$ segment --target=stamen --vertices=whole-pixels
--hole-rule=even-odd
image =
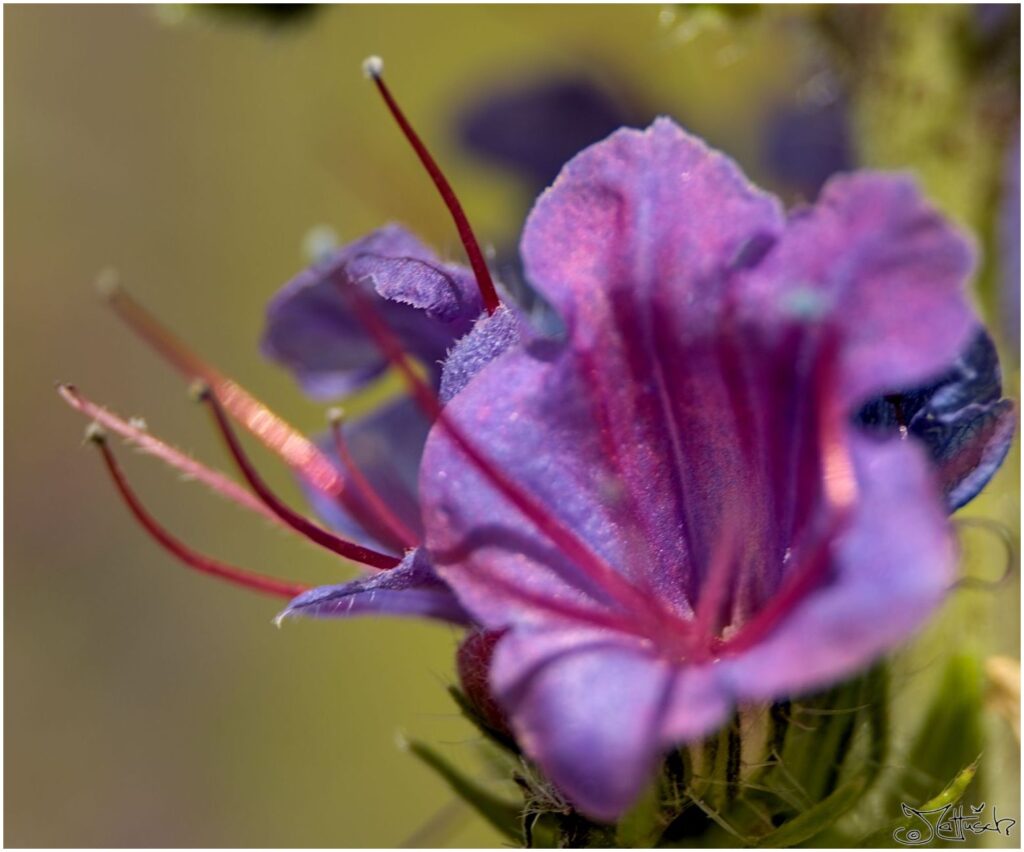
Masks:
[[[178,449],[163,442],[140,427],[123,419],[86,398],[71,384],[58,385],[58,394],[72,408],[121,437],[143,452],[162,461],[188,478],[196,480],[211,488],[215,493],[230,500],[279,524],[281,520],[262,503],[246,490],[223,474],[204,465]]]
[[[108,472],[120,495],[135,518],[150,536],[169,553],[194,570],[214,576],[233,584],[286,599],[290,599],[310,589],[308,585],[290,582],[237,568],[220,562],[192,551],[160,526],[144,508],[127,482],[107,443],[102,427],[94,423],[87,429],[87,438],[98,447]]]
[[[603,589],[620,605],[653,628],[669,625],[673,631],[689,633],[690,625],[661,607],[657,600],[645,596],[626,578],[620,574],[559,519],[534,499],[479,451],[447,414],[434,392],[418,375],[395,337],[376,315],[364,295],[352,287],[346,288],[364,324],[389,362],[399,370],[410,388],[417,404],[445,430],[449,437],[480,473],[567,556],[599,589]]]
[[[444,174],[401,110],[383,79],[383,62],[378,56],[371,56],[363,62],[363,73],[373,81],[392,115],[423,165],[441,196],[455,224],[472,268],[487,314],[493,314],[501,304],[489,271],[477,240],[462,207]]]
[[[328,416],[336,453],[349,476],[352,484],[374,513],[381,525],[386,527],[405,548],[413,548],[419,545],[418,536],[404,524],[389,507],[363,473],[352,455],[344,436],[342,426],[344,415],[340,408],[333,408],[328,411]]]
[[[313,542],[338,555],[381,570],[386,570],[399,566],[401,559],[384,554],[346,540],[313,523],[284,504],[271,490],[260,477],[245,453],[224,412],[215,396],[206,385],[199,383],[195,393],[197,399],[208,404],[216,426],[224,441],[229,452],[243,476],[260,499],[289,526]]]
[[[118,282],[107,274],[96,285],[120,319],[145,342],[180,372],[189,381],[201,379],[207,383],[225,409],[266,446],[277,454],[313,487],[345,501],[346,497],[343,480],[330,460],[308,439],[237,384],[203,361],[122,289]]]

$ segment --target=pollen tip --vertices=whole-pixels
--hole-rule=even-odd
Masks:
[[[362,69],[364,76],[368,79],[378,79],[382,75],[383,69],[383,60],[378,55],[371,55],[364,60],[362,64]]]
[[[78,408],[78,398],[76,386],[69,383],[55,382],[55,390],[64,402],[73,408]]]
[[[95,287],[99,295],[105,300],[110,301],[114,299],[121,293],[122,289],[120,275],[116,269],[109,267],[100,271],[95,280]]]
[[[107,438],[107,433],[99,423],[94,421],[87,426],[84,435],[84,441],[97,444],[101,444],[105,442]]]
[[[410,741],[403,731],[399,730],[396,730],[395,735],[395,744],[400,751],[408,751],[410,747]]]
[[[190,384],[189,389],[189,397],[195,402],[202,402],[207,400],[211,392],[209,384],[205,380],[197,379]]]
[[[343,408],[339,406],[336,406],[329,408],[326,414],[328,422],[331,426],[343,424],[345,418],[345,412]]]

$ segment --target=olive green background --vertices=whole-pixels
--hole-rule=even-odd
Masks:
[[[528,202],[516,182],[466,158],[452,140],[451,120],[460,99],[510,75],[552,67],[585,68],[628,82],[654,107],[679,118],[762,176],[753,132],[771,93],[793,84],[798,50],[784,30],[685,28],[663,7],[336,7],[284,31],[151,7],[6,7],[5,11],[6,239],[5,845],[19,846],[383,846],[400,844],[441,811],[431,842],[491,846],[498,837],[460,812],[441,783],[395,745],[399,730],[430,740],[463,765],[473,766],[474,731],[459,719],[446,693],[457,634],[441,626],[391,620],[271,625],[276,603],[181,570],[146,539],[116,500],[91,449],[81,447],[82,421],[55,398],[53,381],[69,381],[122,414],[144,416],[152,431],[222,466],[220,447],[177,377],[107,315],[91,289],[98,270],[114,265],[128,288],[202,353],[306,431],[320,430],[324,409],[303,399],[286,374],[261,359],[256,349],[266,299],[304,264],[301,243],[311,226],[327,223],[346,240],[395,218],[454,255],[455,236],[441,204],[358,68],[364,55],[382,54],[391,86],[444,165],[485,242],[514,240]],[[124,450],[124,465],[154,514],[198,549],[249,567],[319,583],[351,576],[351,569]],[[1014,526],[1019,509],[1015,459],[972,511]],[[993,648],[1017,655],[1016,587],[1011,582],[989,631]],[[298,503],[298,493],[275,459],[258,456],[270,480]],[[1012,749],[1004,772],[1018,772]]]

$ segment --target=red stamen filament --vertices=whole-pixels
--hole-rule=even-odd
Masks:
[[[131,329],[189,380],[201,379],[208,384],[225,410],[265,445],[279,456],[313,488],[336,500],[372,534],[384,539],[389,532],[371,516],[367,517],[364,505],[353,498],[335,465],[317,446],[248,392],[198,357],[114,282],[106,280],[101,283],[101,291],[117,314]]]
[[[286,599],[290,599],[308,590],[311,586],[281,580],[228,565],[192,551],[158,524],[142,505],[128,484],[105,439],[98,429],[93,429],[89,436],[98,448],[111,478],[123,500],[135,518],[145,530],[161,547],[190,568],[219,578],[233,584]]]
[[[508,477],[476,448],[449,416],[432,390],[417,374],[397,340],[390,331],[377,317],[365,297],[354,288],[346,288],[364,324],[389,362],[400,371],[421,408],[440,425],[482,476],[486,479],[572,561],[598,588],[606,590],[625,610],[655,631],[665,627],[676,634],[690,632],[690,625],[659,606],[657,601],[644,595],[584,542],[567,526]]]
[[[381,553],[346,540],[310,521],[287,506],[275,495],[258,474],[242,448],[235,433],[215,396],[205,387],[199,391],[199,398],[208,404],[218,431],[221,435],[230,454],[246,481],[261,500],[290,527],[313,542],[338,555],[381,570],[388,570],[400,564],[399,558]]]
[[[382,77],[382,64],[378,57],[372,57],[364,63],[364,71],[373,81],[393,117],[425,168],[443,200],[454,222],[474,273],[484,306],[489,314],[493,314],[501,303],[477,240],[462,207],[444,174],[398,105]]]
[[[244,389],[198,357],[113,281],[103,281],[101,291],[117,315],[134,332],[190,381],[200,379],[207,383],[222,405],[266,446],[277,454],[315,488],[345,500],[344,483],[331,461],[309,440]]]
[[[84,396],[73,385],[60,385],[57,392],[69,406],[124,439],[144,453],[159,459],[188,478],[201,482],[219,495],[278,524],[283,522],[263,503],[238,484],[223,474],[204,465],[173,446],[169,445],[150,434],[143,428],[133,425],[115,414],[101,407]]]
[[[351,452],[343,433],[342,425],[343,415],[339,409],[332,409],[329,416],[331,430],[336,452],[352,484],[375,514],[381,525],[385,527],[407,548],[417,547],[419,543],[418,536],[404,524],[388,506],[361,470]]]

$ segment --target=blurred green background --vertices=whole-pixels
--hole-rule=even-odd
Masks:
[[[324,409],[305,400],[283,372],[262,361],[256,349],[266,299],[305,263],[301,246],[311,227],[327,223],[348,240],[394,218],[453,255],[455,235],[434,192],[358,69],[364,55],[383,55],[392,87],[447,170],[483,240],[500,245],[515,240],[529,198],[518,182],[460,151],[451,125],[460,102],[495,82],[532,70],[581,68],[619,81],[737,158],[757,178],[781,190],[759,154],[756,132],[773,97],[805,84],[822,44],[806,37],[800,9],[755,13],[672,7],[332,7],[284,28],[168,7],[19,6],[5,8],[6,248],[5,844],[13,846],[383,846],[401,844],[435,816],[444,829],[425,835],[435,842],[490,846],[498,839],[476,820],[461,817],[444,785],[394,745],[400,729],[442,746],[455,761],[472,767],[475,731],[459,719],[447,695],[456,632],[435,625],[382,621],[272,625],[275,603],[180,570],[134,527],[81,438],[83,425],[53,394],[53,381],[70,381],[124,415],[143,415],[152,431],[221,466],[220,447],[177,378],[105,313],[91,289],[97,271],[114,264],[130,290],[209,358],[305,430],[321,429]],[[1006,127],[993,125],[992,105],[947,67],[953,44],[943,12],[909,22],[918,39],[887,55],[845,48],[860,88],[857,117],[861,158],[869,164],[915,168],[951,214],[975,228],[983,247],[992,249]],[[129,473],[153,512],[196,548],[249,567],[318,583],[346,576],[333,560],[179,480],[155,463],[121,453]],[[1020,656],[1017,578],[997,595],[971,592],[978,651]],[[1017,450],[971,514],[998,521],[1018,534]],[[1004,745],[995,770],[1009,809],[1018,799],[1017,745],[993,719]],[[974,534],[964,550],[982,574],[1001,558],[998,545]],[[983,268],[980,302],[996,317],[998,268]],[[277,463],[262,456],[270,480],[298,503],[298,491]],[[1002,340],[1009,393],[1017,394],[1017,345]],[[927,79],[924,91],[885,87],[892,74]]]

